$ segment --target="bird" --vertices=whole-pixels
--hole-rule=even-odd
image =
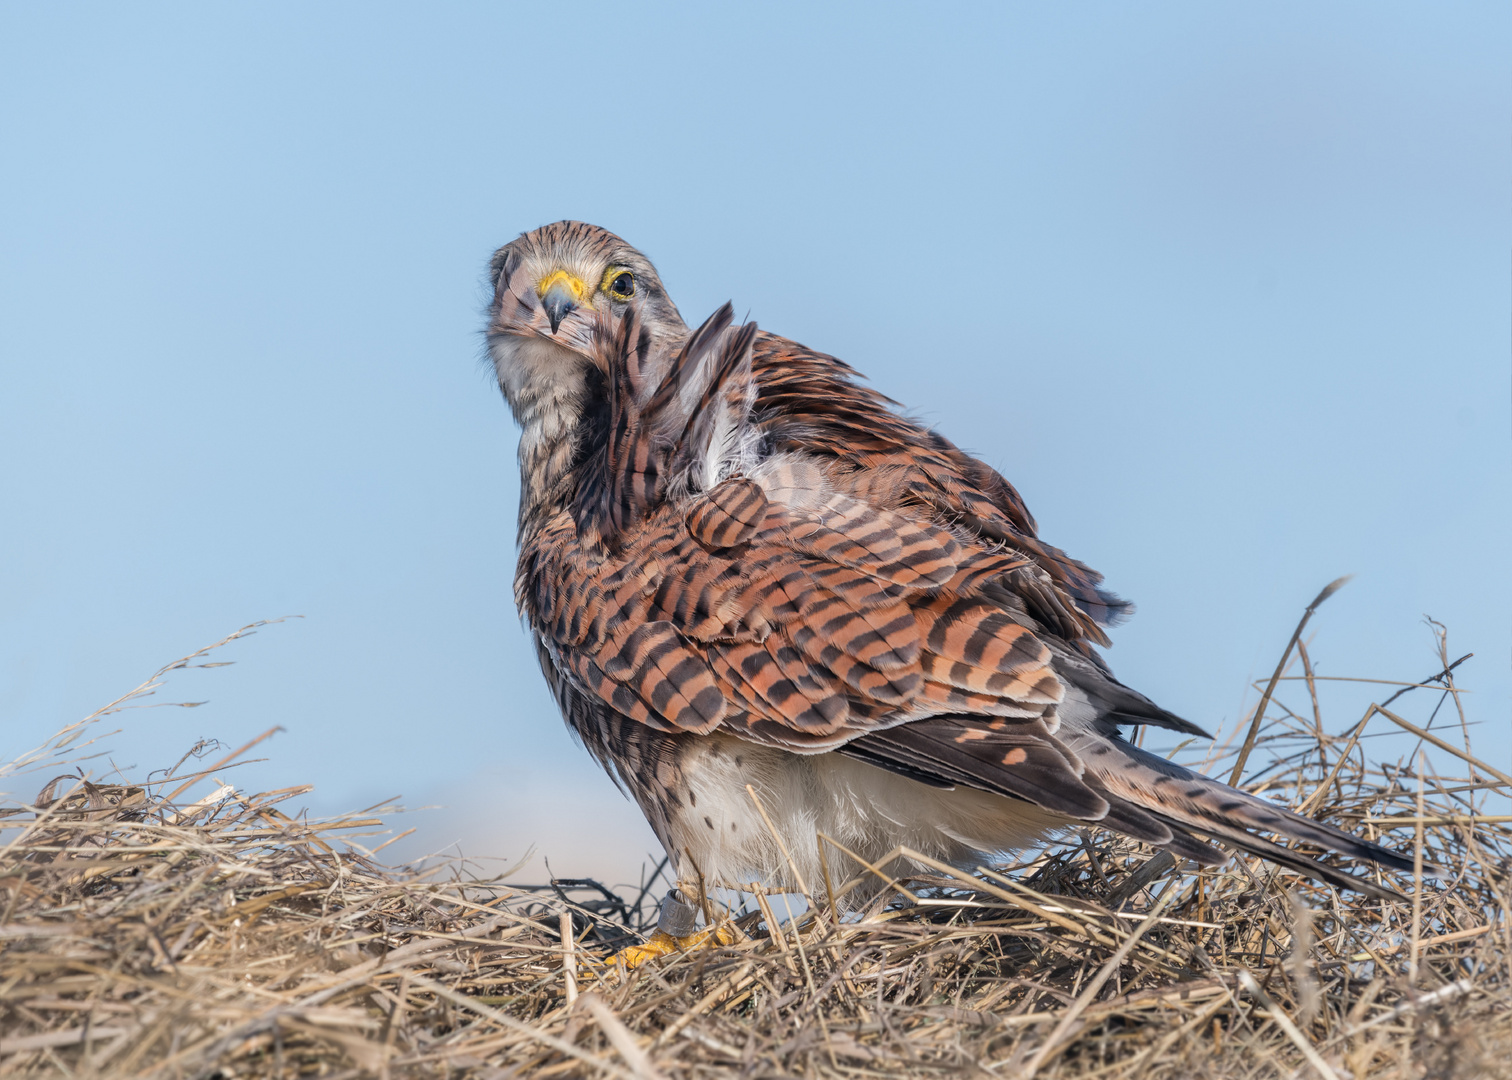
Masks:
[[[488,361],[518,425],[521,478],[515,599],[565,723],[642,811],[669,856],[679,884],[663,899],[657,931],[624,957],[632,966],[694,942],[699,888],[755,882],[780,891],[814,891],[825,878],[826,841],[872,864],[901,848],[966,869],[1040,843],[1069,826],[1100,826],[1204,866],[1223,865],[1232,847],[1342,888],[1395,897],[1396,893],[1287,845],[1294,842],[1409,873],[1412,859],[1142,750],[1125,733],[1145,725],[1200,739],[1211,735],[1117,680],[1100,652],[1131,605],[1106,589],[1100,574],[1043,540],[1019,492],[994,469],[902,411],[841,360],[735,319],[729,302],[690,330],[649,259],[611,231],[567,220],[525,232],[492,255],[485,335]]]

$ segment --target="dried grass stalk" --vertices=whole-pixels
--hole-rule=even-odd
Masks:
[[[1249,785],[1450,868],[1447,879],[1388,882],[1412,899],[1397,904],[1344,893],[1242,857],[1223,869],[1198,871],[1121,838],[1088,831],[1008,872],[948,868],[896,879],[901,865],[864,866],[826,844],[834,883],[879,875],[892,884],[853,922],[815,910],[781,930],[760,890],[737,945],[696,951],[629,974],[594,975],[594,960],[646,931],[658,897],[648,883],[633,900],[586,879],[533,887],[462,875],[458,867],[390,868],[360,844],[382,828],[375,809],[319,821],[280,809],[307,787],[244,795],[220,777],[235,759],[137,784],[94,780],[80,770],[50,777],[35,799],[0,809],[8,840],[0,856],[0,1074],[132,1077],[468,1077],[935,1076],[966,1072],[1018,1077],[1480,1077],[1512,1075],[1512,932],[1507,921],[1509,816],[1483,812],[1488,795],[1509,793],[1506,777],[1445,737],[1377,705],[1343,737],[1326,735],[1305,642],[1295,641],[1312,705],[1294,714],[1281,701],[1291,679],[1271,678],[1267,714],[1249,745],[1261,768]],[[1469,766],[1467,777],[1440,777],[1417,761],[1367,765],[1363,725],[1380,715]],[[0,774],[80,763],[89,725],[153,692],[167,672],[201,659],[202,650]],[[1446,653],[1441,676],[1419,683],[1459,702]]]

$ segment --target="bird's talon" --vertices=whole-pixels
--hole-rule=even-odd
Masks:
[[[730,923],[722,923],[715,928],[701,930],[684,937],[676,937],[662,930],[658,930],[643,944],[630,946],[611,956],[606,962],[610,966],[622,964],[628,969],[632,970],[649,961],[677,952],[687,952],[707,943],[722,946],[732,944],[736,939],[736,932]]]

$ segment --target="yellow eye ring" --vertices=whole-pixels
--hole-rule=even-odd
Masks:
[[[627,301],[635,295],[635,280],[633,274],[628,270],[621,267],[610,267],[605,273],[600,289],[614,300]]]

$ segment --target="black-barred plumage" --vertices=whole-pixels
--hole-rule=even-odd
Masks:
[[[1065,823],[1093,822],[1206,864],[1226,857],[1197,836],[1209,837],[1339,885],[1380,893],[1380,887],[1257,834],[1263,833],[1408,871],[1411,860],[1146,753],[1123,740],[1119,726],[1151,724],[1198,736],[1206,733],[1113,679],[1097,650],[1129,605],[1103,590],[1099,574],[1042,541],[1018,493],[995,471],[899,412],[841,361],[735,321],[728,304],[690,333],[646,257],[603,229],[567,221],[523,235],[496,254],[488,341],[501,386],[522,428],[520,551],[515,593],[567,722],[639,803],[682,874],[731,883],[755,880],[786,888],[819,882],[817,831],[872,859],[902,844],[963,866],[1029,844]],[[789,849],[781,854],[745,787],[754,786]]]

